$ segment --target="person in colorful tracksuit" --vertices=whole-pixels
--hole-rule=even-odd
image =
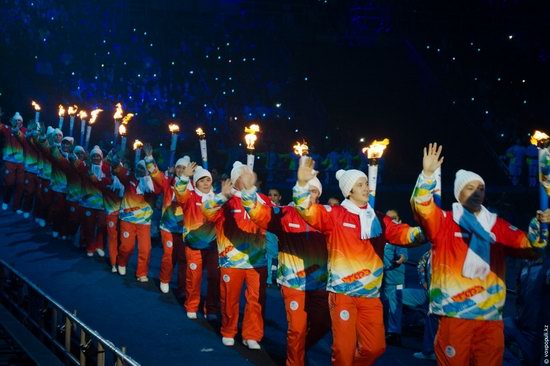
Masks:
[[[185,258],[182,239],[184,216],[181,206],[178,204],[174,190],[174,185],[177,179],[177,174],[189,163],[189,159],[184,160],[183,158],[178,160],[175,167],[176,177],[171,177],[167,176],[159,169],[154,160],[152,154],[152,146],[147,143],[144,147],[146,167],[152,179],[162,190],[163,197],[162,202],[162,209],[160,223],[160,230],[163,252],[160,269],[160,290],[164,293],[169,293],[169,283],[172,277],[174,265],[178,264],[178,272],[182,274],[177,277],[182,277],[185,270]],[[180,287],[183,287],[183,283],[180,283]]]
[[[52,192],[50,188],[52,172],[52,164],[49,157],[50,153],[48,140],[53,129],[48,129],[49,134],[40,134],[38,137],[38,142],[35,146],[38,153],[38,161],[39,173],[38,171],[39,184],[38,193],[36,199],[34,211],[35,220],[41,227],[45,227],[48,216],[49,209],[52,201]]]
[[[327,267],[328,254],[326,241],[324,235],[307,224],[292,205],[271,207],[258,203],[253,175],[243,176],[245,188],[242,192],[242,203],[252,219],[258,226],[276,235],[279,240],[279,262],[277,274],[277,281],[280,286],[285,306],[288,324],[287,337],[287,352],[286,365],[304,365],[306,350],[324,336],[330,329],[330,315],[328,305],[328,294],[326,290],[328,272]],[[317,203],[322,191],[321,181],[314,177],[308,184],[308,188],[311,193],[311,202]]]
[[[136,236],[138,243],[138,260],[136,273],[136,277],[139,282],[148,282],[148,275],[151,247],[151,219],[156,198],[162,191],[160,186],[156,185],[148,174],[145,161],[140,160],[135,169],[133,176],[129,176],[122,170],[118,154],[113,154],[112,160],[113,164],[113,172],[124,187],[124,193],[119,214],[120,226],[120,245],[118,249],[117,267],[119,275],[125,275],[128,262],[135,246]]]
[[[117,168],[120,175],[127,176],[129,171],[118,163],[118,166],[113,165],[113,158],[115,161],[119,159],[115,157],[116,153],[111,151],[107,156],[104,162],[110,164],[110,173],[112,180],[111,184],[108,185],[103,188],[103,193],[104,209],[106,218],[107,237],[109,249],[109,261],[111,265],[113,274],[114,273],[118,272],[117,265],[118,250],[120,242],[119,235],[119,214],[124,194],[124,186],[113,172],[113,167]]]
[[[240,190],[244,187],[240,177],[246,171],[250,171],[249,167],[239,162],[234,162],[231,174],[231,183],[234,188],[232,197],[227,181],[223,184],[222,193],[203,201],[203,212],[216,226],[216,234],[221,277],[220,298],[222,317],[221,331],[223,344],[227,346],[234,346],[234,338],[238,331],[239,305],[242,286],[246,282],[246,303],[244,314],[242,334],[243,342],[249,349],[260,349],[260,342],[264,335],[263,302],[264,304],[267,272],[266,267],[266,232],[251,221],[242,204]],[[269,204],[269,199],[264,195],[259,194],[258,199]]]
[[[185,219],[183,237],[185,245],[185,254],[187,262],[185,281],[185,291],[186,295],[185,306],[189,319],[196,319],[200,301],[201,287],[203,268],[207,269],[207,294],[203,309],[206,319],[215,320],[219,311],[220,275],[218,264],[218,254],[215,241],[216,237],[215,223],[207,221],[202,211],[203,201],[213,196],[212,177],[209,171],[193,163],[188,163],[182,173],[176,185],[176,197],[183,210]],[[192,176],[192,183],[189,181]]]
[[[39,152],[36,147],[38,142],[39,126],[36,122],[32,121],[28,125],[26,134],[26,138],[21,140],[23,144],[24,152],[24,181],[21,183],[23,187],[21,208],[24,218],[29,218],[32,211],[34,202],[39,190],[39,182],[38,174],[40,169],[39,162]]]
[[[537,213],[537,218],[531,221],[528,233],[523,232],[489,211],[482,205],[485,194],[485,185],[483,179],[475,173],[463,170],[457,171],[454,186],[454,195],[458,202],[453,204],[452,211],[444,211],[435,205],[432,194],[436,184],[434,173],[444,160],[441,156],[442,147],[434,143],[424,149],[423,170],[417,181],[412,198],[413,211],[432,244],[432,270],[430,292],[430,311],[440,316],[440,322],[435,342],[435,351],[438,365],[502,365],[504,342],[502,316],[506,293],[505,274],[505,254],[511,254],[532,257],[540,247],[546,246],[546,242],[539,243],[540,222],[550,222],[550,210]]]
[[[382,288],[382,300],[385,307],[386,328],[387,334],[386,341],[388,344],[401,345],[402,314],[403,298],[403,292],[405,281],[405,268],[404,264],[408,258],[408,252],[406,248],[392,245],[388,242],[384,248],[384,255],[383,259],[384,265],[384,274]],[[396,210],[390,210],[385,213],[389,217],[395,222],[400,224],[401,220]]]
[[[95,145],[90,152],[90,165],[81,160],[78,168],[81,176],[81,194],[80,205],[82,208],[82,218],[81,235],[86,248],[87,255],[91,257],[96,253],[101,257],[105,256],[104,247],[104,239],[106,223],[104,207],[103,192],[107,186],[113,182],[110,173],[110,167],[107,163],[103,162],[103,153],[99,146]]]
[[[329,305],[333,332],[332,363],[339,366],[344,365],[360,364],[371,365],[385,350],[385,340],[382,303],[379,298],[383,275],[383,251],[386,243],[401,245],[419,244],[424,242],[422,231],[404,224],[397,224],[384,214],[376,212],[369,204],[369,188],[366,174],[357,170],[339,170],[336,175],[342,194],[346,198],[341,205],[332,207],[312,203],[307,183],[317,175],[313,168],[314,162],[309,158],[305,158],[298,171],[298,183],[293,189],[293,198],[299,213],[309,225],[325,234],[328,245],[328,277]]]
[[[70,163],[66,157],[72,151],[72,147],[74,140],[72,137],[62,137],[62,132],[57,129],[49,135],[51,136],[49,158],[52,164],[52,175],[50,188],[52,192],[52,202],[48,216],[48,220],[52,225],[52,236],[56,239],[59,235],[64,240],[67,238],[68,232],[66,224],[66,219],[68,215],[68,209],[66,200],[67,186],[67,176],[66,172],[70,169]]]
[[[25,138],[26,130],[23,126],[23,118],[17,111],[10,121],[10,126],[4,125],[0,125],[0,136],[3,140],[2,156],[5,171],[3,176],[2,209],[6,211],[11,200],[13,210],[22,214],[21,205],[21,199],[23,192],[23,186],[15,183],[22,182],[24,178],[24,164],[25,158],[24,153],[24,149],[22,141]]]
[[[68,215],[65,222],[68,238],[71,238],[75,236],[81,223],[81,214],[82,212],[80,204],[82,189],[82,183],[80,174],[78,168],[80,161],[84,161],[86,153],[81,146],[75,146],[72,153],[66,155],[66,156],[70,163],[69,169],[65,171],[67,179],[67,188],[66,199]],[[78,241],[80,245],[80,240],[78,240]]]

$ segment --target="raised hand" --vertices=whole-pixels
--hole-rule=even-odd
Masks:
[[[305,157],[299,166],[297,174],[298,184],[300,186],[305,186],[309,180],[313,179],[317,175],[317,171],[314,170],[315,161],[309,157]]]
[[[230,179],[227,179],[222,182],[221,191],[221,193],[228,198],[230,198],[232,195],[232,183]]]
[[[431,177],[438,168],[442,165],[444,158],[445,157],[441,156],[443,146],[438,144],[434,142],[429,144],[428,147],[424,147],[423,152],[423,174],[427,177]]]
[[[187,177],[189,177],[193,176],[194,173],[197,166],[197,163],[193,162],[190,162],[185,168],[183,172],[183,175]]]
[[[537,211],[536,216],[540,223],[550,223],[550,209],[547,209],[544,211],[541,210]]]
[[[146,157],[152,157],[153,149],[152,145],[149,143],[145,143],[147,144],[144,144],[143,150],[145,154]]]

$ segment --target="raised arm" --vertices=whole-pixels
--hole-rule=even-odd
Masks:
[[[424,148],[423,163],[423,168],[422,172],[418,178],[411,198],[411,204],[414,216],[424,231],[429,240],[433,240],[438,233],[443,222],[444,216],[443,212],[435,203],[433,197],[433,192],[436,186],[435,172],[441,165],[444,159],[441,155],[442,150],[442,146],[438,146],[436,142]]]

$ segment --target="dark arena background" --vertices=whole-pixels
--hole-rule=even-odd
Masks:
[[[127,125],[127,150],[120,153],[121,163],[134,168],[136,139],[153,146],[153,156],[161,171],[170,170],[171,140],[176,141],[175,159],[187,155],[200,164],[201,154],[196,129],[200,126],[206,134],[208,161],[216,194],[236,161],[247,162],[244,127],[257,123],[260,127],[254,152],[259,191],[266,194],[274,187],[283,195],[281,205],[291,203],[299,162],[292,145],[306,141],[323,189],[320,203],[327,204],[330,197],[344,200],[334,173],[341,168],[367,171],[369,162],[362,150],[374,140],[390,139],[378,166],[376,210],[398,210],[403,222],[416,226],[409,201],[422,166],[423,148],[433,141],[443,145],[442,209],[452,209],[456,171],[463,168],[480,174],[486,182],[486,207],[525,232],[540,205],[538,170],[528,168],[538,158],[529,154],[530,139],[535,130],[550,132],[550,3],[544,1],[276,0],[254,1],[230,0],[95,0],[0,0],[0,121],[8,132],[12,116],[19,111],[25,127],[36,117],[31,101],[38,102],[43,129],[58,127],[58,107],[76,105],[81,110],[102,109],[91,129],[89,150],[97,144],[105,154],[121,145],[120,136],[115,137],[114,106],[120,102],[124,112],[135,115]],[[0,364],[15,365],[94,364],[193,365],[285,364],[287,353],[287,317],[280,289],[275,281],[267,287],[263,312],[265,333],[260,351],[250,350],[239,339],[233,348],[222,345],[219,318],[202,318],[202,301],[198,319],[188,319],[175,272],[168,293],[161,293],[159,275],[163,246],[159,232],[162,198],[157,198],[151,223],[152,246],[148,283],[136,282],[133,276],[138,254],[132,254],[125,277],[112,273],[109,259],[82,250],[82,228],[63,239],[50,222],[69,220],[68,211],[58,211],[41,226],[31,200],[31,212],[16,209],[8,190],[9,160],[5,158],[8,138],[3,138],[2,194],[6,205],[0,213]],[[505,331],[504,365],[540,365],[548,363],[548,331],[550,282],[543,272],[548,268],[548,254],[545,260],[506,259],[507,296],[503,317],[516,322],[515,333],[525,331],[528,336],[513,337]],[[376,365],[435,365],[433,353],[424,353],[427,307],[402,305],[401,333],[388,333],[387,348]],[[305,364],[330,365],[332,338],[330,331],[307,350]],[[404,288],[421,290],[416,264],[431,245],[408,249]],[[537,274],[521,288],[520,272],[536,267]],[[73,136],[79,146],[81,119],[76,117]],[[178,124],[180,133],[171,136],[168,124]],[[69,134],[69,116],[65,114],[63,134]],[[204,296],[207,290],[206,278],[201,288]]]

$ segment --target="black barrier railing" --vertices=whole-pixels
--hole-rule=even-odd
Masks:
[[[12,314],[28,328],[62,360],[66,365],[94,365],[101,366],[108,365],[127,366],[140,365],[135,361],[125,354],[125,347],[119,349],[111,342],[82,322],[76,315],[76,310],[72,313],[68,311],[7,263],[0,260],[0,300]]]

